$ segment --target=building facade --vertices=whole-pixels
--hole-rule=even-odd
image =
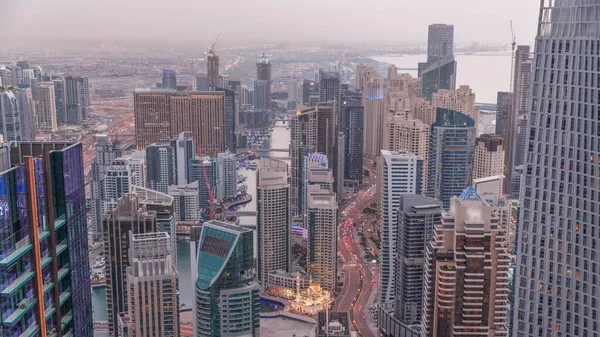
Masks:
[[[151,144],[145,149],[146,155],[146,164],[147,174],[146,172],[147,185],[149,188],[163,193],[167,193],[168,187],[177,183],[177,170],[176,149],[169,144]]]
[[[307,221],[306,219],[308,233],[307,250],[307,269],[313,280],[324,289],[336,294],[337,280],[337,214],[338,208],[336,194],[331,192],[320,190],[316,191],[309,191],[307,198]]]
[[[174,200],[173,204],[174,210],[175,221],[180,222],[195,223],[201,220],[200,201],[199,184],[198,180],[186,185],[172,185],[168,187],[168,194],[172,196]]]
[[[37,104],[38,126],[39,130],[48,133],[57,132],[57,126],[56,107],[54,83],[52,82],[40,82],[37,86]]]
[[[157,231],[157,219],[155,211],[148,211],[144,205],[140,205],[137,196],[131,194],[127,194],[118,200],[116,208],[105,216],[104,221],[104,258],[106,262],[105,277],[107,288],[108,329],[109,333],[115,335],[118,327],[118,318],[120,313],[127,312],[129,308],[128,304],[127,269],[130,265],[131,261],[130,253],[131,235],[136,234],[152,233]]]
[[[87,77],[75,76],[67,76],[64,78],[65,82],[66,115],[67,120],[65,121],[68,123],[78,124],[89,117],[89,109],[90,99],[88,79]]]
[[[598,200],[598,173],[599,143],[597,115],[597,49],[600,33],[588,25],[595,23],[600,4],[596,1],[541,1],[540,13],[533,62],[533,81],[525,150],[526,154],[521,182],[515,301],[513,320],[513,336],[521,337],[541,334],[545,336],[594,336],[600,329],[600,319],[595,315],[600,297],[598,290],[598,214],[600,207]]]
[[[352,100],[348,99],[344,99],[341,103],[340,120],[340,130],[344,135],[345,144],[344,161],[344,179],[361,182],[363,177],[363,158],[364,136],[364,107],[359,99]]]
[[[212,337],[231,336],[242,336],[256,337],[260,336],[260,289],[255,280],[253,241],[253,235],[252,230],[219,221],[212,220],[203,224],[196,257],[193,261],[199,272],[195,285],[195,319],[194,324],[195,336],[208,336]]]
[[[471,117],[457,111],[437,108],[436,122],[432,126],[430,138],[427,195],[442,201],[445,210],[449,208],[451,198],[460,194],[472,181],[472,172],[475,143],[475,122]]]
[[[216,162],[217,176],[217,199],[224,200],[232,198],[237,195],[237,159],[235,153],[228,152],[226,153],[218,153]]]
[[[23,140],[21,125],[21,118],[20,118],[22,111],[21,105],[19,100],[13,91],[5,90],[0,92],[0,131],[3,135],[5,141],[19,141]]]
[[[422,326],[424,337],[446,337],[463,335],[487,337],[508,337],[508,329],[509,274],[510,256],[508,248],[504,243],[506,232],[498,223],[498,218],[493,214],[491,206],[479,195],[473,187],[468,187],[457,197],[452,198],[450,211],[442,214],[441,225],[434,227],[434,239],[428,243],[425,253],[425,264]]]
[[[296,115],[291,118],[290,125],[291,135],[289,149],[291,160],[291,210],[293,214],[299,214],[301,211],[302,198],[301,193],[304,180],[303,174],[304,162],[305,157],[310,153],[315,153],[317,150],[317,114],[314,107],[300,107]]]
[[[379,179],[377,183],[380,191],[381,245],[380,270],[380,285],[379,300],[381,304],[393,303],[395,298],[395,265],[394,260],[396,253],[396,241],[398,237],[398,212],[400,196],[407,194],[422,194],[422,176],[423,158],[408,152],[393,152],[382,150],[381,155]]]
[[[103,227],[102,223],[104,211],[104,200],[106,199],[104,187],[104,181],[107,171],[116,159],[122,155],[122,151],[118,138],[113,141],[109,140],[107,135],[99,134],[95,136],[96,142],[95,147],[96,155],[93,160],[91,165],[90,198],[90,207],[92,219],[92,227],[95,235],[102,235]]]
[[[0,198],[4,206],[1,224],[3,235],[0,251],[0,274],[4,280],[1,290],[0,304],[4,314],[0,327],[0,333],[4,336],[45,336],[53,333],[57,336],[93,336],[93,327],[90,272],[85,203],[85,186],[83,164],[83,149],[81,143],[45,142],[21,142],[13,144],[10,153],[10,161],[14,166],[0,173]],[[4,157],[8,156],[8,152],[3,152]],[[3,163],[9,158],[2,158]]]
[[[505,156],[504,141],[501,137],[494,135],[484,134],[476,138],[476,144],[474,153],[473,170],[473,179],[477,179],[492,176],[504,175],[504,160]]]
[[[176,72],[172,69],[163,69],[162,76],[162,88],[176,90],[177,88],[177,81]]]
[[[173,262],[169,234],[162,232],[139,234],[130,235],[129,251],[130,265],[127,269],[127,301],[129,305],[128,311],[129,321],[128,337],[138,337],[155,336],[174,337],[179,336],[179,296],[177,291],[178,275],[176,266]]]
[[[189,160],[196,155],[196,148],[194,140],[190,132],[182,132],[175,138],[171,139],[170,143],[172,148],[174,149],[177,181],[177,185],[183,185],[188,183],[189,169]]]
[[[290,271],[291,237],[290,187],[287,164],[281,161],[262,158],[257,171],[257,222],[258,262],[258,282],[266,282],[268,273],[277,270]]]

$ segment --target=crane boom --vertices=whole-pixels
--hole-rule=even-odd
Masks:
[[[511,56],[511,63],[510,76],[509,91],[512,92],[514,91],[513,85],[514,67],[515,58],[516,38],[514,32],[512,20],[510,21],[511,37],[511,45],[512,49]]]

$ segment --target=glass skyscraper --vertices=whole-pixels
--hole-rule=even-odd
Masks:
[[[2,281],[0,288],[0,307],[2,311],[2,320],[0,324],[0,336],[78,336],[93,337],[90,272],[88,250],[82,145],[62,142],[20,142],[13,144],[10,154],[13,167],[0,174],[0,273]]]
[[[600,169],[599,74],[600,31],[597,26],[600,19],[600,0],[543,0],[541,4],[534,55],[533,80],[524,168],[520,191],[521,204],[517,244],[518,248],[516,273],[513,336],[519,337],[532,336],[562,337],[573,336],[597,336],[600,329],[599,303],[600,247]]]

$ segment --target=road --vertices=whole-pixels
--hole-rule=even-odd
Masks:
[[[359,191],[343,211],[345,218],[340,225],[338,231],[338,249],[340,253],[340,263],[344,274],[343,279],[344,284],[340,293],[337,298],[333,308],[334,311],[349,311],[355,329],[361,337],[372,337],[379,336],[373,316],[369,309],[372,307],[377,293],[379,276],[377,264],[364,261],[364,252],[358,240],[357,231],[362,231],[359,220],[374,216],[365,214],[361,211],[373,202],[375,197],[374,172],[369,169],[368,188]]]

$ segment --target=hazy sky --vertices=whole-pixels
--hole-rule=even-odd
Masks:
[[[513,21],[518,43],[533,43],[538,15],[539,0],[0,0],[3,35],[27,38],[87,38],[152,39],[157,41],[190,42],[207,41],[210,34],[221,33],[220,43],[261,42],[342,42],[401,43],[414,42],[425,44],[427,25],[431,23],[446,23],[455,25],[455,39],[458,44],[476,41],[502,42],[510,43],[509,20]]]

